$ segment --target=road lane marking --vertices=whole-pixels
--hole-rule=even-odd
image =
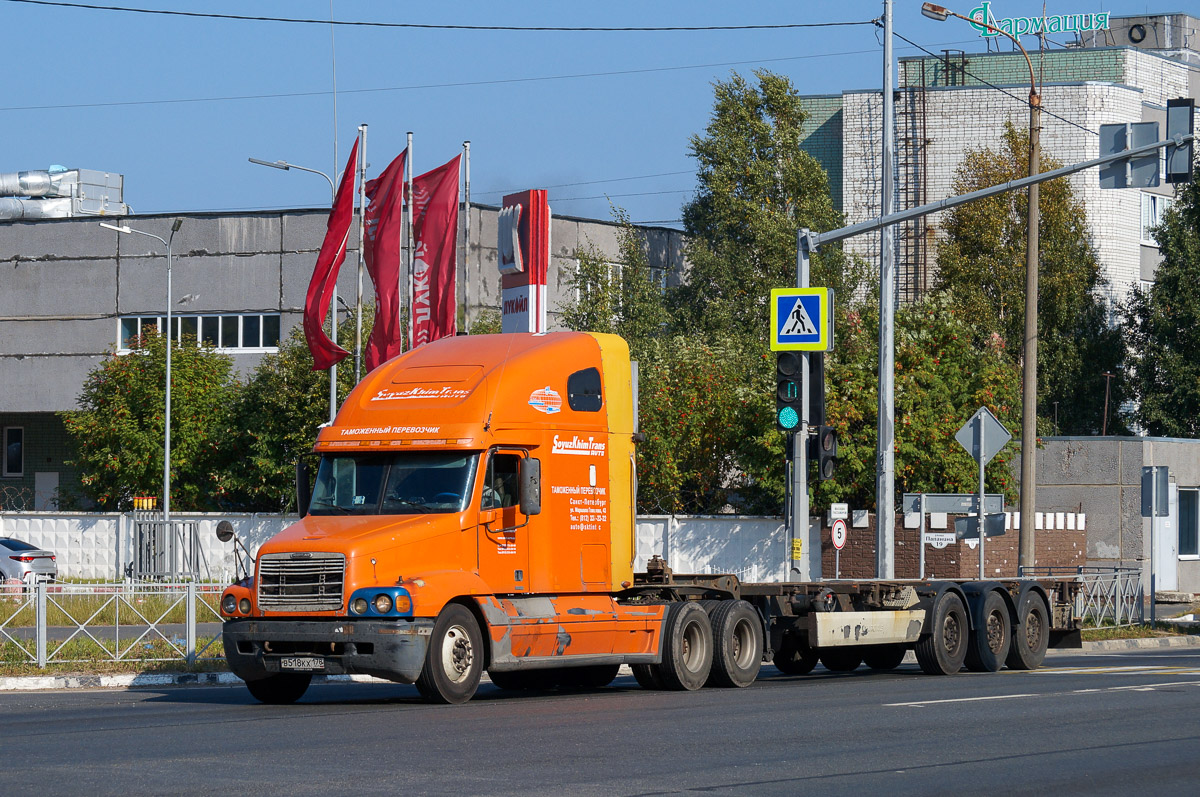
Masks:
[[[1102,688],[1092,688],[1046,693],[1025,693],[1006,695],[924,700],[881,704],[886,707],[923,707],[931,705],[1028,698],[1042,698],[1054,696],[1066,696],[1091,694],[1102,692],[1141,691],[1156,691],[1163,688],[1185,686],[1200,687],[1200,681],[1191,680],[1160,683],[1127,685]]]

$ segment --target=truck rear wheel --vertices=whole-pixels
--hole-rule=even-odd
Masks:
[[[774,654],[773,662],[777,669],[787,675],[806,675],[813,670],[819,659],[819,652],[807,646],[789,634],[785,634],[780,647]]]
[[[1049,639],[1049,624],[1046,606],[1040,595],[1033,591],[1028,591],[1021,599],[1017,612],[1018,626],[1015,630],[1006,660],[1008,667],[1019,670],[1035,670],[1043,663]]]
[[[965,662],[967,669],[978,672],[996,672],[1004,666],[1009,650],[1011,634],[1011,620],[1008,609],[1003,597],[993,590],[983,597],[983,608],[981,620],[971,634]]]
[[[712,668],[705,685],[723,687],[746,687],[755,681],[761,666],[763,643],[762,621],[753,607],[745,601],[721,601],[710,614],[714,647]]]
[[[267,704],[279,705],[295,703],[305,693],[311,681],[312,676],[308,673],[278,673],[259,680],[246,681],[246,685],[251,695],[260,702]]]
[[[956,673],[961,669],[967,652],[969,631],[965,606],[956,593],[944,592],[937,599],[931,613],[930,632],[921,636],[915,647],[916,656],[923,672],[933,675],[944,675]]]
[[[701,688],[708,678],[712,666],[713,654],[713,634],[708,615],[699,605],[689,602],[679,602],[669,605],[663,632],[666,636],[662,663],[658,665],[659,673],[665,687],[672,690],[695,690]]]
[[[835,647],[823,649],[820,653],[820,661],[825,668],[833,672],[850,672],[858,668],[863,659],[863,652],[856,647]]]
[[[662,690],[666,688],[665,684],[659,672],[659,665],[651,664],[632,664],[631,669],[636,681],[642,688],[650,690]]]
[[[428,702],[455,704],[467,702],[475,694],[483,669],[483,649],[481,635],[475,618],[468,609],[458,604],[450,604],[441,611],[433,627],[421,673],[416,682],[417,689]]]
[[[906,647],[902,644],[885,644],[865,647],[863,651],[863,661],[870,669],[878,671],[888,671],[893,670],[901,664],[906,653]]]

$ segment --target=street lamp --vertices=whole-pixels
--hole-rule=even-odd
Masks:
[[[336,189],[333,179],[327,174],[318,170],[290,163],[283,160],[267,161],[250,157],[249,162],[259,165],[286,171],[294,169],[319,175],[323,177],[328,181],[331,191],[331,207],[336,198]],[[330,368],[330,383],[329,422],[333,422],[336,416],[337,400],[337,366],[335,362]],[[335,279],[333,286],[330,309],[331,333],[331,338],[336,344],[337,338],[337,288]]]
[[[98,226],[124,234],[138,234],[158,240],[167,247],[167,260],[166,323],[165,410],[163,492],[163,521],[170,522],[170,500],[171,412],[171,376],[172,358],[171,354],[174,337],[172,326],[172,244],[174,235],[181,227],[183,219],[177,218],[172,225],[170,234],[167,239],[123,225],[115,225],[102,222]]]
[[[1027,264],[1024,331],[1024,353],[1022,399],[1022,433],[1021,452],[1019,564],[1022,568],[1032,568],[1035,559],[1034,518],[1036,495],[1036,438],[1037,360],[1038,354],[1037,323],[1039,250],[1039,187],[1036,183],[1029,186],[1028,207]],[[1030,74],[1029,113],[1029,176],[1034,176],[1040,173],[1040,101],[1034,69],[1029,55],[1016,36],[993,25],[986,19],[972,19],[935,4],[923,3],[922,15],[941,22],[952,16],[986,28],[1009,37],[1025,57]]]

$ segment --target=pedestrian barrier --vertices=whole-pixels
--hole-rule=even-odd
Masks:
[[[192,665],[204,660],[223,660],[218,603],[224,587],[218,584],[184,583],[85,584],[38,583],[32,586],[6,586],[0,598],[0,658],[6,662],[32,664],[44,669],[49,664],[112,662],[151,662],[182,661]]]
[[[1140,568],[1130,567],[1089,567],[1082,566],[1074,568],[1021,568],[1021,575],[1029,577],[1076,575],[1082,586],[1077,596],[1075,611],[1084,621],[1096,626],[1106,625],[1117,626],[1141,624],[1145,621],[1144,591],[1141,580],[1142,572]]]

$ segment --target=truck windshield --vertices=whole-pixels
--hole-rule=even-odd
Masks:
[[[471,490],[471,480],[479,456],[452,452],[414,452],[393,454],[335,455],[323,456],[317,473],[309,513],[317,515],[365,514],[400,515],[434,513],[457,513],[464,509]]]

